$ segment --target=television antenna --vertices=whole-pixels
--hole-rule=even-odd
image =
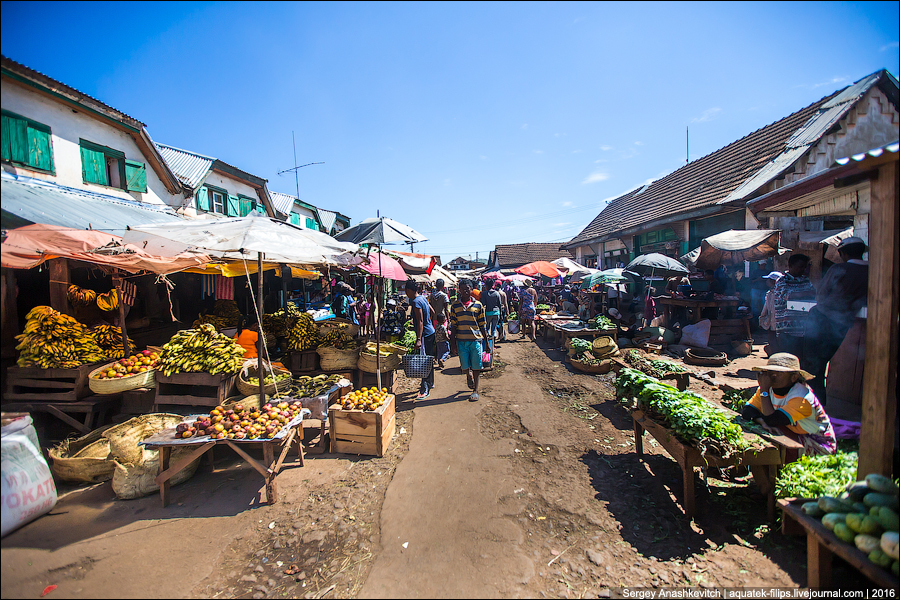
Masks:
[[[295,166],[291,168],[280,171],[276,174],[282,175],[293,171],[295,175],[296,191],[298,201],[300,199],[299,188],[299,178],[298,171],[302,168],[313,165],[324,164],[324,162],[316,162],[303,165],[297,165],[296,145],[294,133],[292,130],[292,137],[294,156],[294,160]]]

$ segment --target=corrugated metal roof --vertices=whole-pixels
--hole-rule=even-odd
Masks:
[[[24,177],[17,177],[4,172],[0,181],[2,188],[2,226],[7,229],[22,226],[24,222],[64,226],[73,228],[98,230],[120,235],[130,226],[152,223],[170,222],[182,220],[171,207],[151,206],[106,195],[58,185],[50,182]]]
[[[324,227],[326,233],[331,233],[333,227],[336,221],[337,215],[336,213],[322,209],[317,209],[317,211],[321,225]]]
[[[180,181],[195,190],[199,187],[216,159],[163,144],[154,143],[169,167]]]
[[[295,197],[285,193],[270,191],[270,194],[274,208],[279,212],[283,214],[290,214],[294,203],[296,199]]]

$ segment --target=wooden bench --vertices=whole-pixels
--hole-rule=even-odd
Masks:
[[[108,412],[121,401],[121,395],[105,395],[103,396],[91,396],[75,402],[57,402],[43,401],[21,402],[2,402],[3,411],[32,413],[37,412],[45,412],[55,417],[83,434],[87,434],[104,422]],[[84,415],[83,422],[72,418],[71,414]]]
[[[832,573],[832,559],[835,554],[858,570],[878,587],[896,590],[900,584],[897,577],[868,560],[868,556],[853,545],[840,540],[817,519],[811,517],[802,512],[801,505],[810,499],[778,499],[778,506],[783,511],[782,532],[786,535],[801,535],[805,532],[807,536],[807,587],[814,589],[829,589],[833,588]]]

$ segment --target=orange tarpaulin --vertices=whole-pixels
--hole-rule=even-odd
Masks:
[[[203,265],[209,262],[210,258],[203,254],[186,252],[173,257],[162,257],[149,254],[135,246],[122,243],[122,237],[94,230],[83,230],[44,224],[34,224],[10,230],[5,241],[0,246],[3,267],[25,269],[35,267],[52,258],[64,258],[113,267],[132,273],[148,271],[158,274],[168,274]]]
[[[560,276],[560,272],[555,265],[547,261],[537,261],[527,264],[515,269],[516,272],[527,276],[534,276],[539,274],[547,277],[554,278]]]

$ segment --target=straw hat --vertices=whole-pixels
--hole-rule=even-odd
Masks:
[[[752,371],[768,371],[791,372],[799,373],[804,380],[812,380],[815,376],[801,369],[799,359],[794,355],[787,353],[776,353],[769,357],[766,366],[760,367],[752,367]]]

